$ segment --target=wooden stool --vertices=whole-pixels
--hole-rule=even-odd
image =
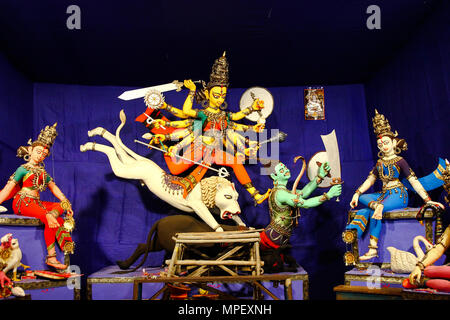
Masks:
[[[260,276],[263,263],[260,258],[259,246],[260,242],[259,230],[250,230],[246,231],[208,232],[184,233],[177,233],[173,238],[176,244],[171,259],[165,262],[169,265],[167,275],[169,277],[181,273],[181,266],[192,267],[198,268],[187,277],[198,277],[214,267],[218,267],[233,276],[238,276],[238,273],[229,268],[234,266],[236,270],[240,268],[246,267],[251,269],[253,275]],[[206,255],[202,255],[203,260],[199,260],[183,259],[183,254],[191,245],[214,244],[219,244],[221,243],[232,244],[228,250],[215,260],[209,259]],[[235,255],[242,248],[249,248],[249,260],[237,260]]]

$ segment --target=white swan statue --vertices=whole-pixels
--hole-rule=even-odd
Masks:
[[[387,248],[391,255],[391,270],[396,273],[402,273],[407,274],[411,273],[414,269],[418,261],[422,259],[425,255],[420,246],[419,241],[424,243],[427,251],[432,248],[433,245],[426,239],[422,236],[416,236],[413,241],[413,247],[416,253],[416,256],[412,253],[405,251],[400,250],[395,248],[391,246]]]

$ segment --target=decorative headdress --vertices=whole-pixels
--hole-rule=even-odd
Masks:
[[[228,87],[229,85],[229,65],[227,60],[225,56],[226,52],[224,52],[222,56],[215,60],[212,69],[210,76],[210,79],[207,85],[208,90],[209,89],[215,86],[219,86]]]
[[[52,126],[47,126],[42,130],[38,136],[37,140],[33,141],[30,138],[28,141],[28,146],[20,146],[17,151],[17,157],[24,158],[28,162],[30,157],[29,150],[30,146],[41,145],[49,149],[53,146],[55,139],[58,134],[56,130],[57,122]]]
[[[56,123],[52,126],[48,126],[48,125],[43,129],[41,131],[36,141],[32,142],[41,144],[49,149],[53,146],[55,140],[58,134],[56,130],[57,123]]]
[[[397,131],[396,130],[394,134],[391,130],[391,127],[388,120],[386,119],[384,115],[378,113],[378,112],[375,108],[375,115],[372,119],[374,131],[377,137],[386,136],[397,137],[398,135]]]

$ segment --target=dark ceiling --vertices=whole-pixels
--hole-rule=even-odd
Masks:
[[[107,85],[146,86],[187,78],[208,80],[212,62],[226,50],[230,65],[231,87],[343,84],[363,82],[392,57],[411,37],[420,26],[443,2],[438,0],[395,0],[277,1],[271,0],[249,1],[198,1],[162,0],[152,1],[46,0],[34,1],[0,0],[0,33],[1,49],[14,66],[35,82],[69,83]],[[81,8],[81,30],[70,30],[66,27],[67,7],[74,4]],[[381,30],[370,30],[366,27],[367,7],[374,4],[381,8]]]

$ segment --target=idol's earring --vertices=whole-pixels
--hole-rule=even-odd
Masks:
[[[384,153],[380,150],[378,153],[378,157],[381,158],[383,157]]]
[[[207,109],[206,108],[210,105],[208,105],[208,100],[203,100],[201,104],[203,108]]]
[[[31,157],[29,156],[31,155],[27,154],[23,157],[26,162],[29,162]]]
[[[226,101],[223,101],[223,102],[220,106],[219,108],[222,110],[226,110],[228,106],[228,105]]]
[[[401,149],[398,147],[396,147],[394,152],[396,153],[394,154],[398,154],[397,155],[401,153]]]

